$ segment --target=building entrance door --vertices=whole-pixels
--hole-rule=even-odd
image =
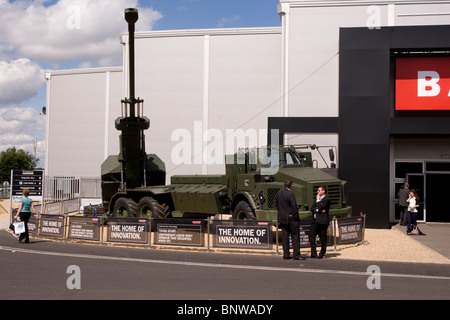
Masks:
[[[390,176],[394,185],[390,186],[393,203],[390,213],[391,222],[398,222],[400,215],[400,207],[398,204],[398,192],[403,187],[404,183],[408,182],[411,188],[416,189],[420,198],[419,216],[418,220],[424,222],[450,222],[450,197],[445,196],[450,192],[448,184],[450,180],[450,136],[442,136],[438,137],[430,136],[415,136],[413,137],[396,137],[391,139],[391,153],[392,159]]]
[[[398,221],[400,217],[400,211],[402,210],[399,204],[398,194],[399,190],[403,188],[405,182],[408,182],[410,186],[410,189],[417,189],[422,202],[424,202],[424,185],[423,162],[415,162],[399,161],[395,163],[394,180],[394,184],[395,220]],[[419,206],[419,212],[418,221],[422,221],[425,217],[424,203]]]
[[[449,185],[450,173],[427,173],[426,176],[426,221],[429,222],[450,222],[450,196],[449,198],[450,190]]]
[[[450,190],[449,186],[450,176],[450,162],[408,162],[400,161],[395,163],[395,205],[395,219],[398,220],[400,215],[400,208],[398,204],[398,192],[403,186],[406,181],[409,184],[410,188],[415,190],[420,198],[418,212],[418,222],[450,222],[450,195]]]

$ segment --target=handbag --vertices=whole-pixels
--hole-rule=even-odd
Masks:
[[[419,230],[417,226],[413,225],[413,228],[410,233],[412,235],[419,235]]]
[[[13,223],[14,229],[14,233],[16,234],[20,234],[25,232],[25,225],[23,221],[19,222],[15,222]]]

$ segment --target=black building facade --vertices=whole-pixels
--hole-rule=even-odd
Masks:
[[[390,215],[392,208],[392,140],[399,138],[424,139],[428,141],[450,137],[450,110],[396,110],[395,102],[396,92],[396,62],[399,57],[450,57],[450,26],[419,26],[383,27],[378,29],[358,28],[340,28],[339,93],[339,117],[271,117],[268,121],[268,129],[280,129],[280,145],[285,133],[336,133],[339,137],[339,178],[348,181],[348,202],[353,208],[353,214],[358,216],[361,211],[367,215],[367,227],[378,228],[388,228],[391,222]],[[439,182],[437,187],[444,186],[444,180]],[[431,210],[431,192],[428,201]],[[443,221],[449,218],[439,217]]]

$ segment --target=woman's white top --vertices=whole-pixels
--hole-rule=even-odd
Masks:
[[[411,198],[409,201],[408,211],[409,210],[411,212],[417,212],[417,208],[415,207],[416,205],[416,200],[415,198]]]

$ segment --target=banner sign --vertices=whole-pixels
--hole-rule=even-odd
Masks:
[[[142,218],[109,218],[107,221],[107,242],[117,242],[140,243],[149,243],[149,236],[148,219]]]
[[[360,217],[343,218],[337,219],[338,234],[339,234],[337,240],[338,244],[351,243],[358,242],[362,241],[363,221],[364,218],[360,216]]]
[[[38,228],[38,220],[35,216],[34,214],[31,214],[30,218],[28,222],[28,232],[31,234],[37,234]]]
[[[78,213],[80,210],[80,202],[79,198],[73,198],[75,199],[66,200],[62,201],[62,213],[65,214],[76,212]]]
[[[52,203],[46,203],[44,207],[45,207],[44,213],[50,215],[60,215],[61,213],[61,202],[54,202]]]
[[[39,228],[39,234],[42,235],[58,237],[64,237],[64,230],[65,226],[64,221],[64,216],[60,215],[50,215],[42,214],[40,219]]]
[[[69,217],[68,230],[68,238],[88,240],[100,241],[100,218],[96,217],[76,217],[73,216]]]
[[[186,219],[179,220],[171,219],[169,220],[154,220],[155,224],[156,222],[155,244],[178,245],[199,246],[203,246],[204,242],[204,225],[205,220],[198,220],[198,219],[190,221]]]
[[[450,110],[450,57],[416,57],[414,58],[396,58],[395,103],[395,110]]]
[[[272,249],[272,240],[271,221],[259,221],[237,220],[213,220],[213,247],[243,248]]]
[[[310,231],[312,224],[312,220],[300,220],[300,247],[303,248],[309,248],[310,246],[309,237]],[[331,226],[331,222],[327,232],[327,245],[330,245],[332,242],[332,237]],[[317,236],[316,239],[316,245],[320,245],[321,243],[319,236]],[[290,243],[290,244],[292,248],[291,241]]]
[[[301,220],[300,223],[300,246],[301,248],[305,248],[310,247],[309,237],[309,233],[311,226],[311,221],[305,221],[307,222]],[[290,243],[290,244],[292,248],[291,241]]]

